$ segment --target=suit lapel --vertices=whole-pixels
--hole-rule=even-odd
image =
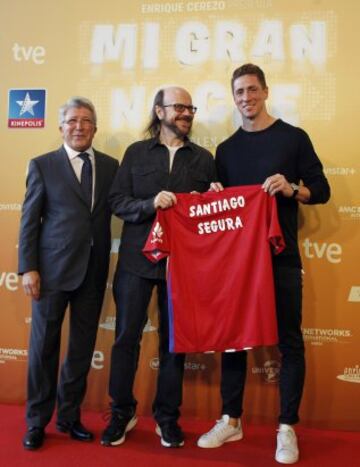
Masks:
[[[83,191],[74,171],[70,162],[67,154],[63,146],[55,153],[56,169],[59,175],[69,186],[82,201],[87,205],[86,197]]]

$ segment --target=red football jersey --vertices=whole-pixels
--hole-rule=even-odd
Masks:
[[[228,188],[219,193],[211,192],[200,194],[177,194],[177,204],[170,209],[157,211],[157,215],[143,251],[147,258],[154,262],[169,255],[167,280],[170,329],[170,352],[196,352],[238,350],[265,345],[273,345],[278,343],[272,264],[271,247],[276,254],[281,252],[285,246],[277,215],[276,199],[263,191],[260,184]]]

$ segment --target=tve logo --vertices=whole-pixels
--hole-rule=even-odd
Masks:
[[[96,349],[93,353],[93,359],[92,357],[91,367],[95,369],[96,370],[102,370],[104,367],[104,359],[105,361],[104,353],[101,351],[97,351]]]
[[[14,60],[18,62],[26,61],[27,62],[31,61],[37,65],[42,65],[45,61],[46,49],[42,46],[23,46],[15,43],[12,48]]]
[[[320,259],[324,258],[331,263],[336,264],[341,262],[342,248],[338,243],[328,243],[330,244],[325,243],[311,242],[307,237],[302,244],[304,248],[305,257],[311,259],[316,258]]]
[[[10,291],[16,291],[18,288],[19,279],[18,275],[14,272],[0,272],[0,288],[4,287],[5,288]]]

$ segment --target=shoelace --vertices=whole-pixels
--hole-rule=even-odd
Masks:
[[[179,435],[181,434],[181,430],[179,426],[176,424],[168,424],[163,426],[163,430],[168,432],[170,434]],[[161,426],[160,429],[161,431]]]
[[[207,437],[209,437],[213,435],[213,434],[217,435],[223,432],[228,425],[226,424],[225,423],[223,419],[219,419],[221,420],[216,420],[216,424],[209,432],[204,435]]]
[[[111,419],[113,414],[112,411],[111,407],[108,407],[104,413],[102,415],[102,420],[106,421],[104,422],[109,422]]]
[[[110,406],[104,413],[103,412],[102,418],[108,425],[117,427],[118,426],[123,422],[126,423],[124,418],[122,417],[118,414],[113,412]]]
[[[278,433],[280,433],[280,440],[283,447],[287,447],[291,446],[292,447],[294,443],[294,436],[292,432],[290,430],[286,431],[278,430]]]

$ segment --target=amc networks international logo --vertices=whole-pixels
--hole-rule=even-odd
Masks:
[[[329,343],[335,343],[340,344],[349,343],[352,336],[352,333],[350,329],[319,328],[303,328],[302,331],[303,337],[305,342],[309,342],[312,345],[321,345]]]
[[[277,383],[279,382],[281,365],[279,360],[268,360],[266,361],[265,361],[262,367],[253,367],[252,369],[252,373],[255,374],[261,375],[265,383],[274,384],[272,383]]]
[[[343,374],[338,375],[336,378],[342,381],[352,383],[360,383],[360,369],[359,365],[355,365],[355,367],[345,367],[343,373]]]
[[[22,362],[26,362],[28,357],[28,351],[27,349],[5,348],[0,348],[0,363],[12,362],[13,361]]]
[[[8,126],[8,128],[28,129],[43,128],[45,124],[46,90],[44,89],[11,89],[9,92]]]
[[[357,206],[353,205],[351,206],[339,206],[338,211],[341,216],[345,218],[354,219],[360,219],[360,206]]]

